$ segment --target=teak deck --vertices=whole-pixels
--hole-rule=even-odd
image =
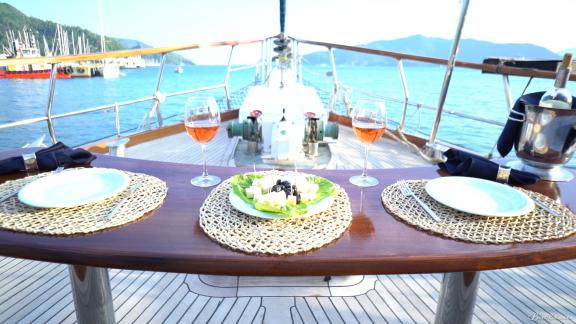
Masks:
[[[438,176],[433,168],[386,170],[376,171],[382,183],[379,187],[367,190],[363,216],[358,209],[359,190],[345,183],[352,172],[328,171],[319,173],[343,184],[351,198],[354,217],[353,226],[344,237],[326,248],[293,257],[253,257],[223,249],[204,237],[196,241],[187,240],[176,242],[175,237],[184,233],[197,237],[203,235],[195,222],[197,207],[208,191],[192,188],[187,181],[200,170],[197,166],[126,160],[118,162],[101,157],[94,166],[112,166],[159,175],[169,181],[169,197],[158,214],[132,226],[91,236],[66,239],[34,238],[37,244],[25,248],[30,235],[0,232],[0,243],[3,255],[16,255],[62,262],[84,261],[89,264],[154,270],[158,269],[194,273],[320,275],[316,277],[277,279],[178,274],[111,269],[112,284],[116,317],[119,322],[223,322],[260,322],[264,321],[305,323],[312,322],[427,322],[433,319],[438,292],[440,275],[425,274],[381,276],[369,275],[335,277],[328,283],[322,280],[326,274],[407,273],[422,273],[440,271],[480,270],[570,259],[576,256],[576,239],[572,237],[566,240],[541,244],[489,246],[458,242],[433,236],[413,229],[386,214],[379,200],[379,191],[397,178],[428,178]],[[576,267],[573,261],[536,266],[484,272],[474,319],[480,322],[526,322],[533,316],[543,315],[574,319],[576,315]],[[0,260],[2,296],[0,300],[0,322],[69,322],[75,319],[66,269],[61,265],[8,258]],[[560,195],[569,208],[575,210],[576,186],[564,184],[560,186]],[[159,225],[161,234],[150,238],[137,232]],[[193,253],[201,256],[202,262],[184,262],[182,257]],[[212,168],[217,174],[230,175],[238,170]],[[358,162],[358,154],[347,152],[346,159]],[[83,250],[84,243],[98,243],[98,248]],[[135,256],[133,252],[140,250],[145,243],[146,254]],[[179,207],[189,211],[186,216],[175,213]],[[65,258],[59,251],[79,251]],[[134,238],[138,243],[122,245]]]

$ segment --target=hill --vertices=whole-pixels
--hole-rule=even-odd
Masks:
[[[43,20],[28,16],[21,12],[17,9],[10,5],[5,3],[0,3],[0,50],[9,47],[6,32],[10,30],[16,32],[21,31],[25,28],[30,29],[37,38],[41,43],[44,36],[50,45],[56,33],[57,23]],[[63,25],[62,28],[70,34],[72,33],[76,36],[84,34],[87,41],[93,53],[100,50],[100,36],[86,29],[74,26],[67,26]],[[117,41],[110,37],[105,37],[106,49],[111,51],[126,48]]]
[[[144,43],[137,40],[117,38],[114,39],[117,41],[127,49],[151,48],[152,46]],[[176,53],[167,54],[166,63],[171,64],[178,64],[181,62],[186,65],[193,65],[195,64],[191,61]],[[161,61],[161,54],[154,55],[146,55],[142,57],[147,60]]]
[[[545,48],[531,44],[502,44],[470,39],[462,39],[457,59],[463,61],[481,63],[484,58],[497,56],[506,57],[522,57],[532,59],[560,59],[559,55]],[[416,35],[393,40],[384,40],[373,42],[358,46],[382,50],[447,59],[449,55],[452,43],[452,40],[428,37],[420,35]],[[392,65],[397,63],[394,59],[346,51],[334,50],[335,59],[338,64],[358,66],[385,65]],[[329,64],[329,59],[327,51],[313,53],[303,56],[306,63],[313,64]],[[417,62],[407,61],[407,63],[418,64]]]
[[[6,32],[11,30],[17,33],[25,28],[32,31],[40,43],[44,36],[50,46],[56,33],[57,23],[27,16],[9,4],[4,3],[0,3],[0,53],[2,53],[4,48],[9,48]],[[73,32],[75,38],[79,35],[84,35],[88,44],[92,52],[100,52],[100,35],[79,27],[62,25],[63,30],[67,32],[71,36]],[[151,46],[136,40],[109,37],[105,37],[107,51],[127,49],[150,48]],[[168,55],[166,63],[177,64],[181,62],[185,64],[194,65],[191,61],[177,54],[173,53]],[[162,55],[148,55],[143,58],[147,59],[159,61]],[[43,46],[40,46],[43,55]]]

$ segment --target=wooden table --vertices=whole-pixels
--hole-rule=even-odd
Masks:
[[[471,319],[480,271],[538,264],[572,259],[576,258],[576,235],[560,240],[541,243],[491,245],[468,243],[445,238],[421,231],[394,218],[385,211],[380,200],[380,192],[387,186],[401,179],[430,179],[440,176],[436,167],[378,170],[368,172],[380,180],[379,186],[363,190],[350,184],[347,179],[360,171],[311,171],[341,185],[349,195],[353,214],[353,223],[343,237],[323,248],[294,256],[254,256],[224,248],[209,239],[198,225],[199,208],[210,190],[190,186],[189,179],[201,172],[200,166],[100,156],[91,164],[96,167],[108,167],[153,175],[168,183],[168,195],[163,205],[146,218],[133,224],[99,233],[72,237],[55,237],[0,231],[0,255],[44,261],[70,264],[70,270],[79,321],[97,318],[102,321],[114,321],[107,267],[113,268],[220,275],[281,276],[378,274],[445,273],[436,322],[465,322]],[[569,183],[542,182],[528,188],[559,199],[572,210],[576,211],[576,180]],[[208,171],[224,179],[248,169],[210,167]],[[24,176],[24,174],[13,174],[0,177],[0,182]],[[0,159],[18,153],[13,151],[0,153]]]

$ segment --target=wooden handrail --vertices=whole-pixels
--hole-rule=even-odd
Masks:
[[[89,54],[31,58],[21,58],[0,60],[0,66],[36,64],[48,64],[97,60],[108,58],[126,57],[140,55],[160,54],[192,49],[207,48],[225,46],[234,46],[244,44],[250,44],[263,41],[263,39],[256,40],[230,41],[208,42],[210,43],[151,48],[115,51]],[[292,38],[300,43],[344,50],[393,58],[398,60],[402,59],[434,64],[447,65],[447,60],[445,59],[388,51],[360,47],[340,44],[307,40]],[[499,65],[457,61],[456,66],[460,67],[480,70],[485,73],[554,79],[556,75],[554,72],[527,68],[521,68]],[[569,80],[576,80],[576,74],[572,74]]]
[[[447,60],[445,59],[408,54],[396,52],[373,49],[332,43],[304,40],[295,38],[293,39],[299,42],[305,44],[320,46],[337,49],[368,54],[393,58],[398,60],[402,59],[442,65],[447,65]],[[508,75],[543,78],[554,79],[557,73],[550,71],[546,71],[528,68],[520,68],[501,65],[487,64],[459,61],[456,61],[456,66],[460,67],[480,70],[485,73],[490,73]],[[569,80],[576,80],[576,74],[572,74]]]
[[[97,60],[101,60],[107,58],[113,58],[143,55],[159,54],[192,49],[207,48],[225,46],[235,46],[245,44],[249,44],[261,42],[262,38],[258,40],[228,41],[213,42],[198,44],[193,44],[177,46],[123,50],[98,53],[75,55],[45,57],[23,58],[0,60],[0,66],[38,64],[51,64],[67,62],[73,62]]]

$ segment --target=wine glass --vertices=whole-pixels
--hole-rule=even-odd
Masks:
[[[361,187],[370,187],[375,186],[380,182],[375,178],[367,175],[367,163],[368,145],[373,143],[381,138],[384,133],[386,125],[386,110],[384,101],[373,99],[360,99],[353,108],[352,115],[352,122],[353,130],[356,136],[364,145],[364,165],[362,175],[353,176],[348,180],[355,185]]]
[[[220,115],[217,102],[213,97],[195,96],[187,99],[184,109],[184,121],[186,130],[189,136],[201,145],[203,161],[203,171],[202,175],[191,179],[191,184],[200,187],[209,187],[217,184],[221,182],[220,178],[216,176],[208,174],[206,163],[206,146],[215,136],[220,125]]]

